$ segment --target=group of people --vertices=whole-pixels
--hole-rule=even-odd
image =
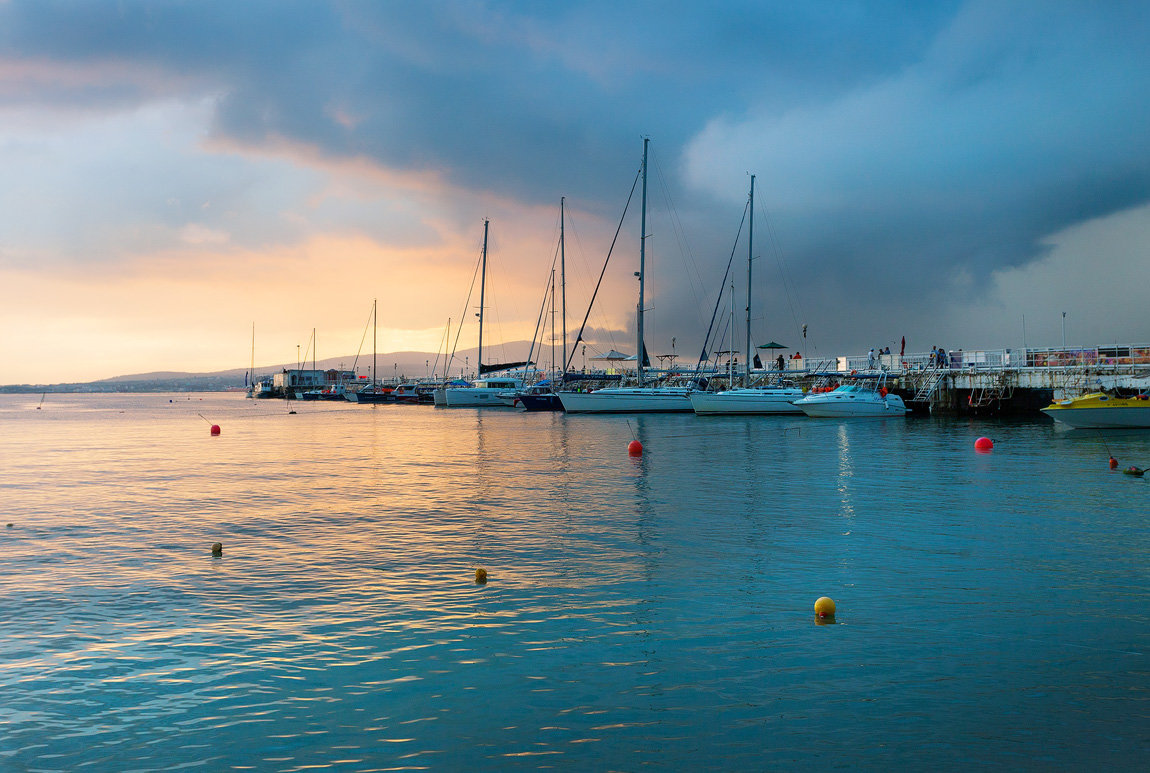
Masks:
[[[930,357],[930,363],[939,367],[945,367],[949,364],[949,359],[946,351],[940,347],[936,347],[932,346]]]

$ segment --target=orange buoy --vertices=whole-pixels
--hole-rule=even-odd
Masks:
[[[1118,460],[1111,455],[1109,458],[1109,469],[1117,469],[1118,465]]]
[[[990,438],[984,437],[980,437],[975,442],[974,446],[976,450],[989,450],[993,448],[993,442]]]
[[[210,434],[213,436],[217,436],[221,434],[221,430],[219,425],[213,424],[210,429]]]
[[[641,456],[643,453],[643,445],[637,440],[633,440],[628,444],[627,451],[630,456]]]

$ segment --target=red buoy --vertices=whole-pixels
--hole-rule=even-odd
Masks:
[[[975,442],[974,446],[976,450],[989,450],[993,448],[993,441],[986,437],[980,437]]]
[[[212,436],[216,436],[220,435],[221,430],[219,425],[213,424],[210,429],[210,433]]]
[[[643,452],[643,445],[637,440],[633,440],[628,445],[627,449],[630,456],[641,456]]]
[[[1118,465],[1118,460],[1111,455],[1109,458],[1109,469],[1117,469]]]

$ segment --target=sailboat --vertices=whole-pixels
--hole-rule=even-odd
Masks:
[[[481,260],[481,272],[479,317],[478,372],[480,377],[468,386],[443,385],[434,392],[434,404],[438,407],[507,407],[499,397],[500,393],[522,389],[524,383],[521,378],[509,377],[492,377],[482,378],[483,374],[507,369],[528,364],[523,362],[483,365],[483,331],[486,269],[489,226],[489,220],[484,219],[484,235]]]
[[[754,188],[755,176],[751,175],[749,202],[750,213],[748,239],[745,370],[743,387],[717,392],[694,391],[690,397],[693,410],[699,415],[736,414],[801,414],[803,410],[793,404],[805,395],[799,387],[780,385],[751,386],[751,369],[752,357],[750,327],[751,317],[754,208]]]
[[[563,411],[556,389],[557,385],[561,385],[563,381],[557,378],[558,374],[554,373],[555,377],[537,382],[531,386],[515,393],[513,405],[517,404],[528,412],[549,411]],[[560,285],[562,289],[561,310],[563,336],[562,340],[564,364],[566,364],[567,351],[565,253],[565,198],[561,196],[559,253],[560,263]],[[555,298],[554,275],[553,265],[550,279],[552,360],[552,369],[556,371],[554,351],[555,338],[554,333],[554,302]],[[534,351],[534,339],[528,359],[530,360]]]
[[[391,390],[383,388],[377,377],[377,356],[376,345],[377,337],[376,333],[377,327],[377,299],[373,299],[372,323],[373,327],[373,361],[371,373],[371,383],[359,390],[347,390],[343,393],[343,397],[350,402],[361,404],[372,404],[392,401]]]
[[[571,413],[689,412],[693,410],[689,396],[694,387],[645,387],[643,370],[646,351],[644,344],[644,298],[648,152],[649,139],[644,137],[642,169],[642,200],[640,234],[640,245],[639,290],[637,312],[637,347],[636,362],[638,387],[611,387],[588,392],[560,391],[558,395],[565,411]]]

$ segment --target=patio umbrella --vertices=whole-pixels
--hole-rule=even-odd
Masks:
[[[604,354],[594,356],[590,358],[591,360],[604,361],[623,361],[629,359],[629,355],[624,354],[612,349],[608,352]]]
[[[789,347],[785,345],[772,341],[768,343],[757,347],[757,348],[762,349],[788,349]]]

